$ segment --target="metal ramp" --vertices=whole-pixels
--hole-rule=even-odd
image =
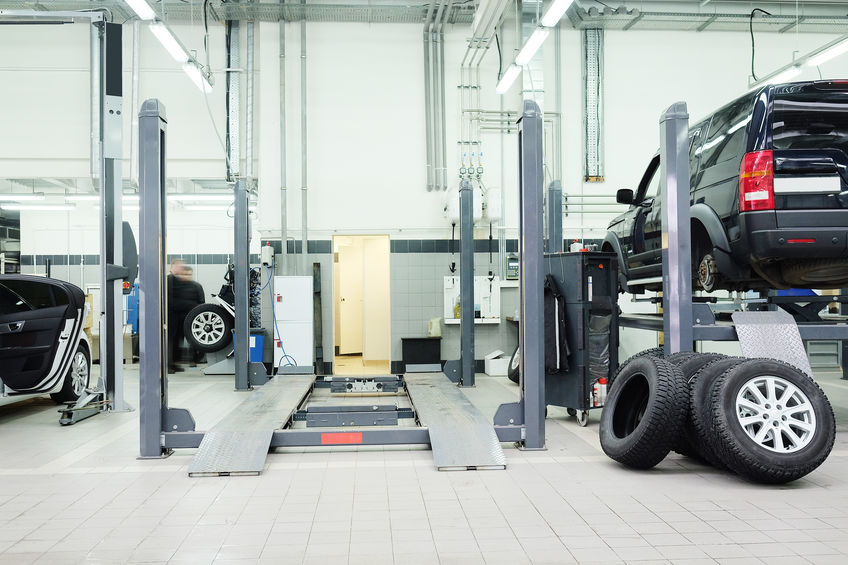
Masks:
[[[248,395],[246,399],[215,426],[205,434],[188,471],[189,477],[243,475],[258,475],[263,469],[274,431],[290,418],[310,391],[315,379],[315,375],[291,375],[271,379]]]
[[[428,428],[435,466],[439,470],[505,469],[506,459],[493,426],[452,382],[442,373],[404,374],[408,393],[422,425]]]

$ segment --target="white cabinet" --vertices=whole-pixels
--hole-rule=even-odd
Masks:
[[[312,366],[314,361],[313,306],[313,278],[309,276],[274,276],[274,296],[273,300],[274,322],[274,363],[276,367],[294,364],[298,366]],[[284,359],[283,352],[290,357]]]

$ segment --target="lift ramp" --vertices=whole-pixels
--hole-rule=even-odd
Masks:
[[[310,391],[315,379],[315,375],[288,375],[273,378],[249,394],[247,398],[210,430],[206,432],[188,471],[189,477],[244,475],[259,475],[264,468],[274,431],[290,418]]]
[[[506,469],[506,458],[492,424],[443,373],[404,374],[407,391],[421,424],[428,428],[435,466],[439,470]]]

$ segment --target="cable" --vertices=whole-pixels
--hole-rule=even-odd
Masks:
[[[772,15],[771,13],[765,10],[758,8],[756,8],[751,11],[749,18],[749,29],[751,41],[751,74],[755,82],[758,79],[755,73],[754,67],[755,57],[755,40],[753,30],[753,18],[756,13],[760,12],[766,15]]]
[[[271,299],[271,304],[272,316],[276,333],[282,353],[279,363],[277,363],[276,368],[278,373],[283,361],[287,361],[285,366],[297,366],[296,360],[291,356],[286,353],[283,343],[282,335],[279,330],[274,306],[273,293],[272,289],[269,286],[269,295]],[[271,279],[271,270],[269,266],[265,266],[267,271],[269,283]]]
[[[499,34],[495,32],[495,37],[498,53],[498,71],[497,78],[499,82],[502,75],[502,54],[501,47],[499,39]]]

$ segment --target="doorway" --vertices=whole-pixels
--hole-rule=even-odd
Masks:
[[[390,374],[390,247],[388,235],[347,235],[333,237],[334,269],[334,316],[335,348],[334,373],[341,375],[376,374]]]

